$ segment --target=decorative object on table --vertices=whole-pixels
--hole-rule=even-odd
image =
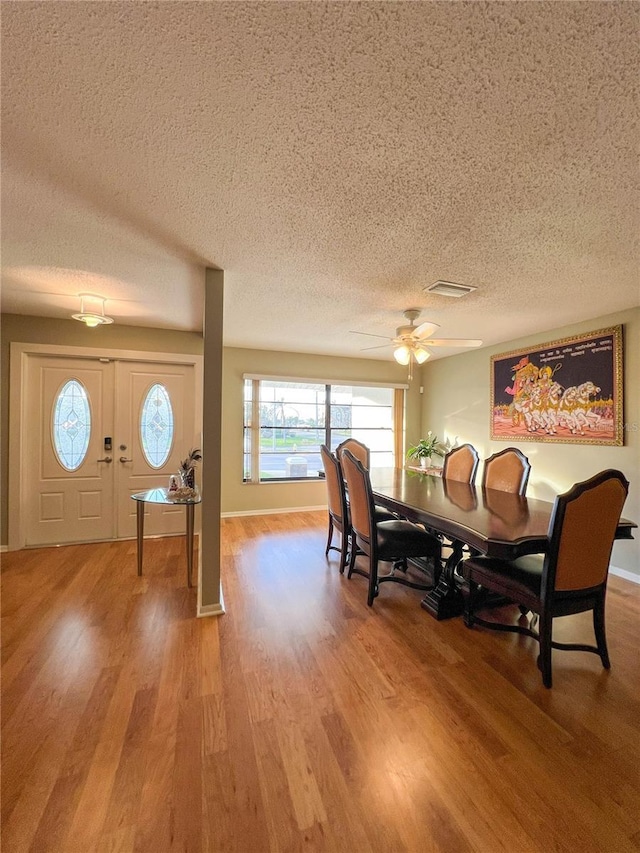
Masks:
[[[168,490],[170,493],[175,491],[179,488],[178,475],[172,474],[169,478],[169,485]]]
[[[620,325],[582,335],[551,342],[537,347],[505,353],[491,357],[491,439],[496,440],[517,440],[623,446],[623,370],[622,329]]]
[[[195,487],[195,467],[202,458],[200,449],[191,449],[185,459],[180,462],[179,472],[182,486],[187,488],[194,489]]]
[[[395,337],[390,337],[352,330],[353,333],[382,338],[390,341],[390,343],[372,347],[368,347],[364,349],[375,349],[387,346],[394,346],[394,358],[398,363],[409,367],[409,380],[411,380],[413,363],[422,364],[430,357],[431,353],[424,347],[476,347],[481,346],[483,342],[477,339],[435,339],[430,337],[439,328],[438,324],[426,321],[416,327],[414,321],[420,316],[420,309],[413,308],[403,312],[408,324],[397,327]]]
[[[167,496],[171,501],[180,502],[193,500],[200,496],[197,487],[179,486],[178,488],[168,491]]]
[[[406,455],[408,459],[417,459],[422,468],[426,468],[431,467],[432,456],[438,456],[442,458],[446,455],[447,449],[445,445],[439,441],[438,436],[428,430],[427,437],[422,439],[415,445],[408,448]]]

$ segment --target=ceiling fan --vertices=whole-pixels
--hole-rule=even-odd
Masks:
[[[400,364],[409,366],[409,380],[412,380],[412,365],[414,361],[421,365],[432,355],[426,347],[476,347],[481,346],[483,342],[478,339],[437,339],[431,337],[439,327],[439,325],[428,321],[416,326],[414,321],[420,316],[420,309],[408,309],[402,312],[408,323],[397,327],[395,337],[389,339],[385,336],[355,331],[354,333],[380,338],[385,338],[390,343],[364,348],[362,351],[394,346],[394,359]]]

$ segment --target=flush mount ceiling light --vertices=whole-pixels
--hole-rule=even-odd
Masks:
[[[476,290],[476,287],[447,281],[440,280],[429,286],[425,286],[423,289],[424,292],[451,297],[459,298],[468,294]]]
[[[103,297],[87,293],[78,294],[81,304],[79,313],[71,314],[72,318],[84,323],[91,328],[106,324],[111,324],[114,322],[113,318],[105,315],[104,307],[106,299]],[[95,308],[95,310],[85,310],[86,306]]]

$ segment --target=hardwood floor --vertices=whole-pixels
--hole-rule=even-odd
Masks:
[[[325,560],[325,513],[228,519],[223,522],[223,580],[226,616],[196,620],[196,592],[186,588],[182,537],[145,542],[145,577],[136,577],[135,541],[23,551],[3,555],[2,851],[18,851],[239,851],[323,851],[376,852],[551,851],[640,851],[640,587],[611,577],[607,613],[612,670],[605,672],[594,654],[554,652],[554,688],[545,691],[535,664],[536,646],[530,638],[465,628],[460,619],[437,623],[419,607],[420,592],[387,583],[371,610],[366,605],[366,581],[338,575],[336,551]],[[585,614],[557,621],[556,637],[591,637],[590,619]]]

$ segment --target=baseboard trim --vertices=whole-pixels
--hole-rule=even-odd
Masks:
[[[0,545],[0,553],[3,553],[8,552],[8,545]]]
[[[207,605],[201,606],[203,605],[198,604],[197,615],[198,618],[213,616],[219,616],[225,614],[224,600],[223,596],[222,587],[220,587],[220,602],[215,604]]]
[[[614,575],[622,578],[636,584],[640,584],[640,575],[623,569],[612,566],[610,566],[609,572]]]
[[[266,515],[305,512],[328,510],[326,503],[324,505],[299,507],[285,507],[273,509],[260,509],[240,511],[222,512],[220,518],[226,518],[247,516]]]

